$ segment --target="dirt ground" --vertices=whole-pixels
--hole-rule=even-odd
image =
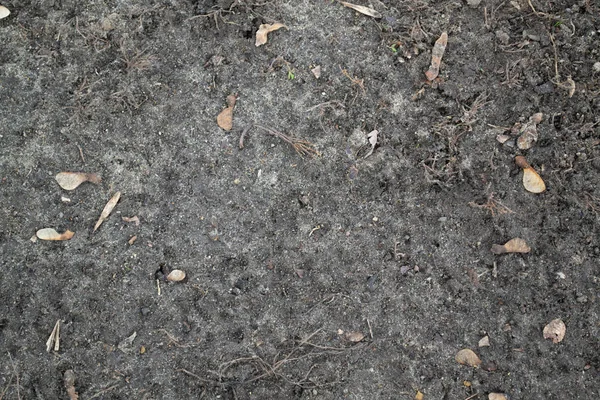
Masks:
[[[382,14],[374,19],[330,0],[91,0],[2,0],[12,14],[0,22],[0,266],[0,399],[33,399],[83,399],[419,399],[488,399],[489,392],[504,393],[512,399],[597,399],[600,394],[600,185],[600,3],[595,0],[468,0],[354,0]],[[101,184],[84,183],[74,191],[62,190],[53,177],[63,170],[100,174]],[[525,190],[515,158],[523,154],[548,188],[538,195]],[[536,113],[544,113],[537,129],[539,138],[528,151],[514,146],[520,128]],[[449,37],[437,79],[426,79],[435,42],[444,31]],[[490,249],[518,236],[532,248],[529,253],[495,255]],[[215,121],[230,94],[237,95],[231,132],[221,129]],[[559,344],[543,338],[543,327],[557,317],[566,323],[566,336]],[[71,240],[54,242],[30,239],[43,227],[76,232]],[[91,231],[108,199],[118,190],[123,194],[115,209],[96,233]],[[475,351],[483,362],[477,369],[455,362],[455,353],[465,348]],[[258,48],[254,39],[261,23],[285,23]],[[302,155],[272,131],[304,141],[318,156]],[[60,350],[46,352],[46,342],[60,319]],[[183,269],[188,276],[182,283],[163,280],[169,269]],[[69,396],[63,378],[69,369],[76,378]],[[379,131],[372,155],[368,133]],[[491,345],[480,347],[478,341],[487,336]],[[121,218],[139,216],[139,225]]]

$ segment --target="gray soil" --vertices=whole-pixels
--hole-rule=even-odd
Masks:
[[[565,1],[355,0],[382,13],[377,20],[328,0],[133,0],[2,0],[13,13],[0,21],[0,386],[0,399],[68,399],[64,372],[73,369],[79,399],[414,399],[420,391],[426,399],[487,399],[490,392],[506,393],[512,399],[597,399],[600,394],[600,224],[600,4],[595,0]],[[514,123],[526,123],[537,111],[544,114],[534,146],[525,152],[514,146]],[[526,192],[514,156],[523,154],[546,182],[546,193]],[[53,177],[62,171],[92,172],[103,176],[100,185],[85,183],[72,192],[61,189]],[[449,38],[437,80],[425,79],[434,44],[445,30]],[[292,146],[256,124],[310,142],[319,155],[302,157]],[[490,248],[516,237],[526,240],[531,253],[494,255]],[[220,129],[215,120],[231,94],[238,95],[231,132]],[[543,327],[557,317],[566,323],[566,337],[559,344],[543,338]],[[38,228],[75,231],[70,241],[31,241]],[[106,202],[117,190],[123,194],[113,213],[95,233],[91,231]],[[288,26],[269,34],[267,45],[255,47],[255,36],[260,24],[277,22]],[[466,347],[475,351],[483,362],[477,369],[456,363],[455,354]],[[46,342],[57,320],[61,320],[60,350],[46,352]],[[178,283],[163,280],[168,269],[184,269],[188,278]],[[371,156],[367,133],[378,130],[378,143]],[[503,145],[495,139],[500,133],[512,137]],[[490,347],[478,347],[479,340],[488,335]],[[241,134],[248,126],[243,149],[238,148]],[[140,226],[121,218],[139,216]],[[320,65],[319,79],[310,70]]]

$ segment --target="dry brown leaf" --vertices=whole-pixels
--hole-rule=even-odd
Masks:
[[[255,46],[258,47],[266,43],[267,43],[267,37],[268,33],[278,30],[281,28],[287,28],[286,26],[280,23],[276,23],[272,24],[260,24],[258,32],[257,30],[256,37]]]
[[[347,332],[346,335],[345,334],[347,340],[351,342],[357,343],[361,341],[365,338],[365,335],[360,332]]]
[[[185,272],[181,270],[172,270],[167,276],[166,278],[168,281],[177,282],[184,280],[186,276]]]
[[[139,226],[140,222],[138,216],[134,216],[132,217],[122,217],[122,220],[125,222],[134,222],[136,226]]]
[[[526,241],[520,238],[513,238],[507,242],[503,245],[494,244],[491,249],[494,254],[517,253],[529,253],[532,249],[527,245]]]
[[[424,397],[423,393],[417,390],[417,392],[415,396],[415,400],[423,400],[424,398]]]
[[[455,357],[455,360],[459,363],[463,365],[467,365],[473,367],[478,367],[481,363],[480,359],[475,352],[469,349],[463,349],[458,352]]]
[[[233,126],[233,112],[237,97],[235,95],[231,95],[227,97],[227,101],[228,107],[223,110],[217,117],[217,122],[218,126],[227,131],[231,130]]]
[[[101,178],[97,175],[92,173],[72,172],[62,172],[57,174],[55,178],[58,183],[63,189],[68,190],[73,190],[77,188],[81,183],[88,181],[92,183],[97,184],[101,182]]]
[[[488,396],[488,400],[508,400],[507,396],[505,394],[499,393],[490,393]]]
[[[70,240],[74,236],[74,232],[67,230],[64,233],[60,234],[53,228],[46,228],[37,230],[36,235],[40,240],[55,241],[59,241]]]
[[[375,18],[382,18],[382,14],[375,10],[371,8],[366,7],[342,1],[340,1],[341,4],[346,7],[353,9],[358,12],[365,15]]]
[[[64,384],[69,397],[69,400],[77,400],[79,399],[78,394],[75,389],[75,375],[73,370],[67,370],[64,374]]]
[[[0,19],[2,19],[8,17],[10,14],[10,10],[7,8],[1,5],[0,6]]]
[[[425,74],[428,80],[432,81],[438,76],[442,58],[445,52],[446,46],[447,46],[448,36],[446,32],[443,32],[440,37],[436,42],[433,48],[432,53],[432,59],[431,64],[428,70]]]
[[[522,156],[515,156],[515,163],[523,169],[523,184],[526,190],[533,193],[541,193],[547,189],[543,180],[535,170],[527,163],[526,159]]]
[[[485,335],[483,338],[479,340],[478,345],[480,347],[486,347],[490,346],[489,336]]]
[[[121,192],[116,192],[108,202],[104,208],[93,230],[94,233],[106,219],[110,214],[118,202],[120,198],[121,194]]]
[[[561,319],[554,319],[548,324],[544,327],[543,331],[543,335],[545,339],[552,339],[553,343],[557,343],[561,342],[564,338],[566,331],[566,327],[564,323]]]

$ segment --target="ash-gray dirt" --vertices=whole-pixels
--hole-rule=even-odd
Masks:
[[[5,1],[12,14],[0,22],[0,190],[2,201],[0,220],[0,396],[4,399],[65,399],[64,372],[73,369],[80,399],[413,399],[418,390],[428,399],[486,399],[489,392],[505,392],[513,399],[596,399],[600,393],[599,236],[600,190],[600,5],[594,0],[544,2],[528,1],[444,1],[373,1],[370,5],[385,16],[377,21],[330,1],[75,1],[71,0]],[[536,146],[524,153],[494,139],[539,111],[544,114]],[[237,147],[242,130],[253,123],[314,143],[321,157],[301,158],[290,145],[255,127],[248,132],[243,150]],[[549,190],[538,196],[525,191],[513,157],[522,153],[544,179]],[[102,185],[84,184],[73,192],[62,191],[53,178],[59,171],[100,173]],[[450,36],[437,81],[425,82],[433,45],[444,30]],[[525,255],[494,255],[489,248],[515,237],[524,238],[533,250]],[[225,132],[215,124],[229,94],[237,94],[233,131]],[[64,242],[30,242],[37,229],[74,230],[74,239]],[[564,341],[556,345],[542,337],[543,326],[557,317],[568,327]],[[159,297],[154,274],[162,267],[186,271],[185,283],[162,283]],[[91,230],[106,202],[116,190],[123,192],[118,206],[95,234]],[[453,356],[462,348],[472,348],[484,362],[478,370],[456,363]],[[257,26],[275,21],[288,26],[270,34],[267,45],[254,47]],[[62,320],[60,351],[46,354],[45,343],[57,320]],[[379,130],[378,146],[368,159],[367,132]],[[364,341],[355,344],[337,331],[364,333]],[[491,346],[478,349],[478,341],[488,334]],[[121,219],[139,215],[140,226]],[[309,70],[321,66],[319,80]],[[132,345],[122,342],[136,332]],[[569,98],[570,77],[576,86]]]

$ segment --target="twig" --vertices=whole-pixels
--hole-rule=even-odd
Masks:
[[[179,369],[177,369],[176,372],[182,372],[199,380],[200,381],[205,383],[216,384],[217,382],[209,380],[210,379],[205,379],[185,369],[181,368]]]
[[[472,395],[465,399],[465,400],[469,400],[479,396],[479,393],[474,393],[476,394]]]
[[[79,151],[83,164],[86,164],[85,158],[83,154],[82,148],[77,144],[75,145],[78,147]]]
[[[252,128],[254,126],[253,123],[250,123],[243,131],[240,137],[239,142],[239,149],[243,149],[244,147],[244,141],[245,137],[247,134]]]
[[[369,331],[371,339],[374,339],[373,334],[372,327],[369,319],[367,317],[367,322],[369,329]]]

